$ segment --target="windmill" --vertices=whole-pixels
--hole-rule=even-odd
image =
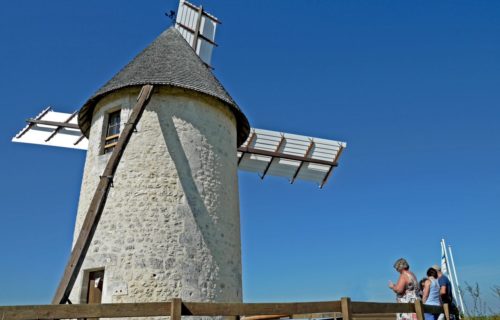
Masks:
[[[80,303],[162,301],[175,297],[193,301],[241,302],[242,298],[239,205],[237,169],[258,173],[262,179],[268,175],[285,177],[292,183],[298,180],[312,181],[323,187],[331,175],[346,145],[342,142],[252,128],[243,112],[211,72],[210,63],[215,41],[215,33],[219,20],[202,8],[181,0],[175,26],[166,30],[90,98],[83,107],[71,114],[58,112],[48,108],[27,121],[27,126],[13,138],[14,142],[29,143],[78,149],[87,151],[71,256],[52,303]]]

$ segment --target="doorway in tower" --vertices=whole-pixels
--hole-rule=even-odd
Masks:
[[[87,304],[100,304],[101,302],[103,288],[104,274],[104,269],[100,270],[90,271],[88,274],[88,281],[86,301]]]

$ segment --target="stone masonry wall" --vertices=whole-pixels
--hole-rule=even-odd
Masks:
[[[81,271],[70,296],[73,303],[84,303],[86,299],[88,272],[105,268],[102,303],[166,301],[176,296],[188,301],[209,301],[242,302],[240,228],[236,149],[236,120],[228,108],[214,99],[185,90],[170,88],[163,88],[155,91],[125,151],[114,179],[114,186],[110,191],[106,205]],[[102,153],[106,114],[120,108],[122,129],[136,100],[139,89],[123,89],[109,95],[99,102],[94,113],[75,229],[75,242],[100,176],[110,155]]]

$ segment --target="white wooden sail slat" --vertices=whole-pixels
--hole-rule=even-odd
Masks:
[[[15,136],[12,140],[14,142],[45,145],[86,150],[88,146],[88,140],[85,138],[80,138],[83,136],[79,128],[66,128],[62,127],[57,130],[58,126],[54,125],[29,123],[24,129]],[[50,110],[42,115],[37,116],[34,120],[48,121],[58,123],[63,123],[72,116],[68,113],[61,113]],[[75,115],[68,123],[73,125],[77,125],[77,118]],[[56,130],[58,131],[54,134]]]
[[[209,14],[200,7],[198,7],[184,0],[180,0],[177,12],[175,28],[179,30],[184,38],[195,50],[200,57],[206,64],[210,65],[212,54],[215,42],[215,37],[218,20],[214,16]]]
[[[263,175],[280,176],[285,177],[291,181],[300,180],[304,180],[316,182],[321,186],[324,184],[330,175],[333,168],[337,163],[340,154],[347,145],[343,142],[316,138],[260,129],[252,129],[251,134],[238,153],[239,158],[244,155],[242,159],[239,159],[239,167],[241,170],[253,172]],[[252,153],[266,153],[266,156],[259,156]],[[256,161],[261,161],[264,165],[258,165]]]
[[[339,154],[346,145],[344,142],[314,138],[292,134],[252,128],[250,136],[236,152],[238,160],[238,166],[240,170],[256,173],[262,177],[269,175],[287,178],[291,181],[300,180],[312,181],[320,185],[324,184],[338,158]],[[51,124],[39,123],[31,123],[13,138],[14,142],[37,144],[86,150],[88,146],[88,140],[82,136],[79,129],[61,126],[70,118],[72,114],[56,112],[50,109],[46,109],[34,119],[51,122]],[[74,127],[78,122],[75,115],[68,123]]]

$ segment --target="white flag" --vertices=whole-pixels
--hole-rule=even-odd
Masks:
[[[448,268],[447,263],[448,265],[446,258],[445,251],[444,251],[445,249],[442,243],[441,265],[441,271],[442,273],[447,274],[448,272]]]

